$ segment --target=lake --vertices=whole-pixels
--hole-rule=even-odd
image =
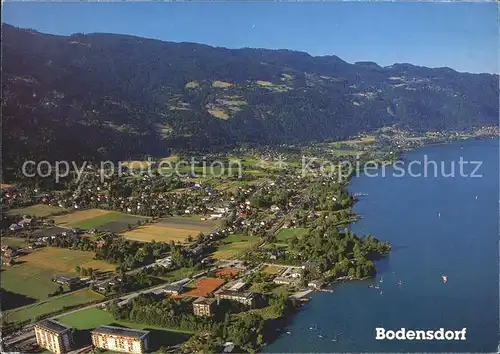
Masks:
[[[355,211],[363,218],[350,227],[359,235],[370,234],[380,239],[389,241],[393,248],[389,256],[376,264],[378,274],[374,280],[349,282],[332,286],[334,293],[316,293],[311,296],[312,300],[295,316],[283,335],[266,348],[264,352],[491,352],[497,351],[499,327],[499,242],[499,148],[497,139],[456,142],[451,144],[426,147],[404,154],[404,162],[429,160],[444,164],[447,174],[451,169],[451,164],[455,163],[456,177],[434,176],[432,171],[425,177],[395,177],[388,169],[386,176],[368,177],[363,175],[353,178],[349,188],[351,192],[369,193],[355,205]],[[458,330],[467,327],[466,341],[429,341],[375,340],[375,327],[397,330],[402,327],[409,329],[444,329]],[[483,161],[476,174],[483,177],[471,177],[473,166],[464,165],[464,176],[460,176],[458,162],[461,156],[464,161]],[[422,166],[413,165],[413,176],[424,170]],[[376,281],[381,289],[368,288]],[[447,283],[443,282],[442,275],[447,275]]]

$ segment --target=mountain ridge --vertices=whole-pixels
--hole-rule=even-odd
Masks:
[[[24,159],[120,159],[146,154],[164,156],[172,149],[219,150],[242,144],[272,144],[343,139],[358,133],[392,125],[418,132],[441,130],[465,130],[484,125],[495,125],[498,120],[498,75],[461,73],[449,68],[428,68],[402,63],[386,67],[367,61],[351,64],[334,55],[312,56],[305,52],[251,48],[231,49],[194,43],[176,43],[119,34],[75,34],[68,36],[49,35],[2,24],[2,94],[4,165],[17,167]]]

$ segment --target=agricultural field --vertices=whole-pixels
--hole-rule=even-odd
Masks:
[[[68,229],[60,227],[46,227],[48,228],[44,228],[36,230],[31,233],[32,236],[37,237],[48,237],[53,235],[60,234],[66,231],[68,231]]]
[[[6,214],[10,216],[20,215],[20,216],[24,215],[28,215],[38,217],[45,217],[68,210],[60,207],[51,206],[44,204],[38,204],[27,207],[8,210]]]
[[[48,314],[62,310],[65,306],[74,306],[87,303],[98,300],[103,300],[104,296],[88,289],[76,291],[65,295],[47,299],[47,300],[27,306],[9,311],[4,312],[3,315],[6,320],[11,323],[16,322],[21,322],[35,318],[42,315]]]
[[[189,296],[198,297],[202,296],[204,297],[208,296],[224,284],[223,280],[215,278],[204,278],[197,280],[192,289],[182,295]]]
[[[238,256],[244,253],[248,249],[260,241],[258,237],[239,234],[230,235],[223,240],[223,244],[217,247],[217,249],[212,255],[212,257],[219,260],[230,259]]]
[[[182,243],[186,242],[189,236],[195,238],[200,233],[209,233],[216,227],[217,223],[213,221],[202,221],[198,215],[197,217],[192,216],[188,217],[175,217],[162,219],[155,223],[138,227],[122,234],[126,238],[132,240],[144,242],[150,242],[153,240],[159,242],[168,242],[172,241]]]
[[[76,329],[77,333],[76,340],[81,340],[80,344],[86,340],[90,342],[90,338],[89,331],[101,325],[109,325],[137,329],[146,330],[151,332],[150,339],[150,347],[153,352],[163,346],[171,346],[179,344],[189,339],[192,334],[191,332],[148,325],[124,321],[115,320],[109,312],[95,308],[91,308],[56,318],[60,322]]]
[[[97,269],[102,272],[115,271],[115,265],[106,263],[100,260],[93,260],[94,253],[82,251],[51,247],[42,248],[34,250],[26,255],[17,258],[17,263],[12,266],[4,268],[1,275],[2,281],[2,288],[11,292],[29,297],[38,300],[47,298],[49,294],[58,289],[58,284],[52,282],[52,277],[60,275],[68,275],[77,276],[75,269],[76,264],[81,267]]]
[[[56,224],[61,226],[85,229],[90,229],[94,228],[117,233],[121,232],[127,229],[128,225],[135,225],[139,221],[143,221],[147,219],[146,217],[141,217],[118,212],[98,209],[90,209],[86,210],[78,211],[68,214],[54,217]]]

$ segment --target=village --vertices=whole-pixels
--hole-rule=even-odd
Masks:
[[[29,186],[2,186],[2,199],[4,210],[2,241],[2,290],[5,308],[2,323],[4,349],[33,352],[43,348],[55,353],[99,351],[114,351],[135,353],[181,351],[189,352],[208,345],[215,351],[254,351],[282,329],[278,320],[297,310],[311,291],[319,291],[336,279],[360,279],[374,273],[373,263],[365,257],[374,250],[385,253],[389,247],[370,237],[365,241],[344,231],[345,225],[357,219],[350,207],[356,199],[344,189],[347,179],[339,182],[337,174],[323,175],[317,171],[302,175],[296,152],[288,154],[286,165],[281,160],[279,168],[273,165],[273,152],[247,162],[241,177],[167,177],[159,175],[127,175],[102,181],[98,170],[87,169],[83,183],[67,180],[62,188],[43,188],[45,180]],[[345,255],[334,253],[321,256],[320,244],[309,242],[329,233],[338,244],[348,245]],[[243,337],[236,329],[256,322],[267,328],[260,336]],[[153,318],[146,314],[157,306],[168,308],[172,316]],[[133,308],[143,314],[134,319],[127,315]],[[159,344],[158,338],[178,338]],[[311,252],[318,255],[316,259],[307,255]],[[348,150],[348,158],[357,158]]]

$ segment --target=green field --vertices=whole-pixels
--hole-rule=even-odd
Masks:
[[[89,219],[74,223],[72,226],[77,228],[86,229],[99,228],[111,222],[115,221],[119,221],[124,219],[128,219],[127,222],[133,226],[137,221],[146,219],[142,217],[137,217],[117,212],[111,212],[106,214],[94,217]]]
[[[52,299],[48,299],[44,301],[20,308],[4,312],[3,317],[9,322],[20,322],[36,318],[38,316],[55,312],[61,310],[66,306],[72,306],[87,303],[96,300],[103,300],[103,296],[93,291],[87,289],[83,289],[75,292]]]
[[[278,266],[265,266],[262,270],[262,272],[266,274],[275,275],[279,273],[283,268]]]
[[[27,245],[26,240],[28,240],[24,238],[10,237],[1,237],[0,242],[3,245],[7,245],[13,247],[23,247]]]
[[[192,268],[181,268],[174,270],[165,275],[159,276],[156,277],[166,282],[172,282],[180,280],[191,276],[197,272]]]
[[[299,238],[304,236],[308,233],[308,229],[304,228],[281,228],[276,235],[277,242],[280,243],[285,243],[288,239],[293,237],[296,236]]]
[[[96,269],[102,272],[109,272],[115,270],[115,265],[109,264],[103,261],[93,259],[95,253],[69,249],[50,247],[47,247],[35,250],[24,256],[18,257],[15,264],[2,270],[1,277],[1,284],[2,288],[17,294],[26,296],[35,300],[39,300],[47,298],[49,294],[58,289],[59,285],[52,281],[54,276],[66,275],[77,276],[75,269],[76,264],[81,267]]]
[[[58,321],[80,331],[80,337],[86,337],[89,342],[91,337],[86,333],[90,330],[102,325],[109,325],[125,327],[129,328],[147,330],[151,332],[150,342],[151,344],[151,350],[156,350],[161,346],[168,346],[180,344],[188,339],[193,334],[191,332],[159,327],[145,324],[141,324],[125,321],[121,321],[115,320],[109,312],[95,308],[91,308],[57,318]]]
[[[230,259],[241,255],[248,249],[260,241],[260,238],[253,236],[249,236],[241,234],[234,234],[228,236],[222,240],[224,244],[217,246],[217,250],[211,255],[217,259]]]
[[[13,209],[9,210],[6,214],[10,216],[18,215],[22,216],[23,215],[28,215],[38,217],[44,217],[65,211],[66,209],[58,207],[40,204],[35,205],[23,208]]]

